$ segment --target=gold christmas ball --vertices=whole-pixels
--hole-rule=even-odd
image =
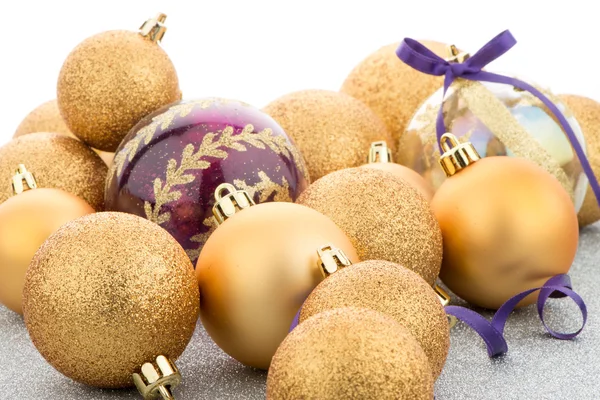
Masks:
[[[582,129],[587,147],[587,156],[596,177],[600,179],[600,103],[586,97],[574,95],[559,95],[560,99],[564,102],[574,115]],[[583,204],[578,214],[579,225],[582,227],[600,220],[600,208],[597,200],[591,188],[588,183]]]
[[[59,371],[71,379],[93,386],[111,388],[132,386],[132,375],[146,362],[152,362],[160,354],[175,360],[183,352],[194,331],[199,312],[199,292],[192,265],[184,250],[168,233],[154,223],[130,214],[101,212],[71,221],[56,231],[37,252],[27,272],[23,294],[23,307],[25,323],[32,341],[44,358]]]
[[[13,136],[15,138],[28,134],[44,132],[55,133],[74,138],[80,140],[69,129],[60,114],[56,100],[52,100],[42,104],[28,114],[20,124]],[[111,165],[114,157],[114,153],[106,152],[97,149],[93,149],[102,159],[107,165]]]
[[[310,295],[302,307],[299,319],[300,323],[314,315],[332,309],[347,307],[363,307],[387,314],[410,331],[427,355],[434,378],[440,375],[448,353],[450,342],[448,321],[444,309],[432,287],[417,274],[395,263],[384,261],[372,260],[359,263],[339,270],[320,283]]]
[[[267,400],[317,399],[321,400],[346,399],[379,400],[391,399],[416,400],[432,400],[434,395],[433,379],[427,357],[415,339],[408,330],[388,316],[378,312],[362,308],[340,308],[315,315],[294,329],[278,348],[268,374],[266,396]]]
[[[384,122],[392,136],[396,146],[409,121],[423,101],[443,85],[443,77],[438,77],[422,73],[403,63],[396,55],[396,50],[400,43],[394,43],[383,47],[370,55],[354,68],[341,87],[341,91],[350,95],[362,101],[370,107]],[[438,42],[421,40],[421,43],[438,55],[445,58],[449,56],[447,45]]]
[[[69,128],[83,141],[91,146],[104,151],[114,152],[122,140],[132,127],[146,115],[159,108],[181,98],[176,71],[170,59],[157,42],[163,36],[156,36],[152,33],[163,28],[162,21],[158,18],[149,21],[144,25],[150,27],[147,35],[144,26],[140,32],[124,31],[109,31],[97,34],[81,42],[68,56],[61,69],[57,86],[57,97],[59,109]]]
[[[399,178],[388,172],[370,168],[353,168],[334,172],[316,181],[298,198],[297,203],[313,208],[331,218],[349,237],[356,249],[361,260],[385,260],[397,263],[417,273],[433,286],[438,275],[442,259],[442,236],[437,222],[426,200],[404,180]]]
[[[23,120],[18,127],[13,136],[14,138],[31,133],[46,132],[56,133],[76,138],[69,129],[60,114],[56,100],[51,100],[42,104],[30,112]]]
[[[39,188],[53,188],[60,189],[80,197],[88,203],[96,210],[102,210],[104,202],[104,186],[108,168],[100,157],[87,146],[76,139],[53,133],[35,133],[19,137],[0,147],[0,182],[5,182],[0,187],[0,204],[13,195],[13,191],[10,182],[20,164],[24,164],[34,176]]]
[[[325,277],[318,263],[318,248],[329,244],[343,250],[352,263],[359,259],[349,239],[330,219],[312,209],[292,203],[274,202],[255,205],[234,214],[215,230],[206,243],[199,256],[196,271],[201,293],[201,319],[206,330],[220,348],[243,364],[262,369],[267,369],[278,346],[287,334],[297,312],[308,295]]]
[[[430,204],[441,226],[444,242],[444,255],[440,278],[455,294],[474,305],[492,309],[497,309],[512,296],[529,289],[541,286],[552,276],[568,272],[574,259],[578,243],[578,227],[576,213],[572,201],[557,179],[529,160],[513,157],[489,157],[478,160],[455,173],[442,184]],[[519,307],[536,302],[537,292],[520,302]]]
[[[371,142],[381,140],[387,141],[390,146],[395,146],[383,122],[363,103],[343,93],[320,90],[307,90],[288,94],[272,102],[263,110],[276,120],[293,140],[305,158],[311,178],[315,180],[331,172],[345,168],[357,167],[363,164]]]
[[[419,192],[428,202],[433,198],[434,191],[432,187],[421,175],[409,168],[402,165],[390,162],[384,163],[379,162],[366,164],[362,167],[385,171],[390,173],[403,180]]]
[[[0,205],[0,302],[15,312],[22,314],[22,294],[26,271],[36,251],[51,234],[67,222],[95,212],[84,200],[62,190],[48,188],[28,190],[10,198]]]

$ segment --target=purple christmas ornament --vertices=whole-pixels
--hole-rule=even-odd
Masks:
[[[216,226],[212,213],[215,188],[226,181],[248,192],[256,203],[275,201],[293,202],[308,185],[309,179],[303,158],[291,140],[277,123],[265,113],[240,101],[212,98],[193,101],[181,101],[160,109],[142,120],[130,131],[118,148],[107,179],[105,204],[107,210],[131,213],[148,219],[160,225],[178,240],[193,262],[197,260],[200,250]]]

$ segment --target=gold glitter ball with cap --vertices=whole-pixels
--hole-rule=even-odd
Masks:
[[[20,165],[14,176],[12,185],[15,195],[10,198],[0,205],[0,302],[15,312],[22,314],[22,295],[26,271],[36,251],[51,234],[66,223],[72,220],[94,212],[93,208],[83,200],[62,190],[46,188],[37,188],[34,176],[24,165]]]
[[[317,399],[322,400],[347,399],[382,400],[432,400],[434,396],[433,379],[427,357],[418,343],[408,330],[389,316],[369,309],[352,307],[329,310],[311,317],[292,331],[277,350],[268,373],[266,395],[267,400]]]
[[[354,245],[361,260],[385,260],[397,263],[417,273],[431,285],[435,283],[442,260],[442,237],[440,229],[428,203],[419,192],[402,179],[389,172],[367,168],[350,168],[329,174],[313,183],[298,198],[297,203],[313,208],[332,219],[348,236]]]
[[[243,364],[262,369],[267,369],[278,346],[288,333],[294,317],[308,295],[326,276],[329,264],[325,267],[321,265],[318,251],[327,252],[327,245],[342,249],[347,259],[340,266],[359,260],[356,252],[349,239],[335,223],[315,210],[293,203],[273,202],[254,205],[247,192],[238,190],[231,184],[222,184],[216,189],[215,196],[217,203],[214,209],[216,220],[220,224],[207,241],[200,254],[196,269],[202,299],[201,318],[205,329],[220,348]],[[335,263],[333,271],[339,266]]]
[[[91,205],[96,211],[102,211],[104,204],[104,187],[108,168],[101,158],[85,144],[73,138],[53,133],[36,133],[25,135],[17,138],[0,147],[0,182],[6,182],[5,186],[0,184],[0,204],[13,195],[13,190],[10,184],[17,168],[21,163],[34,173],[38,187],[61,189],[81,198]]]
[[[146,115],[159,108],[181,98],[177,74],[171,61],[165,52],[158,44],[167,30],[164,24],[167,15],[160,14],[155,18],[150,19],[144,23],[138,32],[120,30],[103,32],[84,40],[67,57],[60,72],[57,85],[57,97],[59,109],[69,129],[84,142],[93,147],[103,151],[114,152],[122,140],[133,126]]]
[[[293,140],[298,148],[304,156],[311,178],[315,180],[331,172],[345,168],[357,167],[364,163],[364,155],[373,141],[385,140],[390,146],[396,147],[383,122],[365,104],[343,93],[321,90],[305,90],[285,95],[267,105],[263,110],[278,122]]]
[[[28,134],[41,132],[56,133],[80,140],[69,129],[60,114],[56,100],[51,100],[42,104],[30,112],[23,120],[18,127],[13,136],[15,138]],[[114,157],[114,153],[93,149],[102,159],[107,165],[111,165],[112,161]]]
[[[570,195],[577,211],[581,208],[587,186],[587,178],[567,136],[554,114],[537,98],[528,92],[507,84],[471,81],[459,78],[455,80],[443,97],[443,87],[428,98],[415,113],[399,143],[396,161],[418,172],[437,190],[446,179],[446,175],[438,163],[440,154],[436,132],[436,119],[443,102],[444,123],[449,132],[461,139],[471,142],[481,157],[512,156],[531,160],[556,178]],[[561,100],[547,89],[532,84],[550,100],[564,116],[584,151],[586,147],[581,128],[572,113]],[[466,52],[453,57],[454,62],[461,62],[470,57]]]
[[[118,388],[136,385],[151,392],[159,387],[148,387],[156,383],[160,375],[172,375],[164,362],[158,362],[153,374],[151,369],[157,357],[162,355],[172,362],[183,352],[193,334],[199,313],[199,292],[192,265],[184,250],[168,233],[155,224],[142,218],[124,213],[102,212],[80,218],[64,225],[48,238],[36,254],[27,272],[23,294],[23,307],[25,323],[32,341],[44,358],[59,371],[73,380],[96,387]],[[131,379],[136,372],[139,377]]]
[[[339,270],[320,283],[307,299],[302,307],[299,319],[300,324],[312,316],[330,309],[349,307],[364,307],[387,314],[410,331],[427,355],[434,378],[438,377],[443,369],[450,345],[449,324],[444,309],[433,288],[417,274],[397,264],[387,261],[370,260],[358,263]]]
[[[381,141],[373,142],[369,151],[368,161],[369,162],[362,167],[376,169],[389,172],[404,180],[419,192],[427,201],[431,201],[434,193],[433,187],[421,176],[410,168],[393,162],[393,157],[390,149],[385,142]]]
[[[431,76],[415,70],[398,59],[396,53],[399,43],[394,43],[383,47],[371,54],[355,67],[345,80],[340,90],[360,100],[366,104],[382,119],[393,138],[393,144],[395,148],[408,123],[420,105],[443,84],[443,77]],[[426,40],[419,41],[439,56],[444,57],[447,53],[447,44]]]
[[[600,179],[600,103],[586,97],[574,95],[559,95],[559,97],[571,111],[581,127],[587,147],[588,160],[596,177]],[[591,188],[588,184],[582,206],[578,213],[578,218],[580,227],[588,225],[600,220],[600,208],[597,200]]]
[[[495,157],[481,158],[470,142],[460,143],[454,135],[447,133],[442,138],[443,154],[439,162],[449,178],[439,187],[430,205],[440,225],[443,234],[444,254],[440,278],[456,295],[474,305],[495,310],[513,296],[526,290],[541,286],[552,276],[568,272],[574,259],[578,243],[578,228],[576,212],[568,194],[554,177],[529,160],[513,157]],[[524,306],[536,302],[537,292],[520,301],[519,306]]]

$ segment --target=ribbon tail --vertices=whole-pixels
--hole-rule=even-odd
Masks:
[[[504,354],[508,351],[508,346],[502,333],[497,330],[488,320],[476,312],[465,307],[453,306],[446,306],[445,309],[446,313],[455,317],[469,326],[483,339],[486,345],[489,357],[495,357]]]

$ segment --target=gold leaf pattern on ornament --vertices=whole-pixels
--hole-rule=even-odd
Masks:
[[[269,200],[277,202],[291,202],[293,201],[289,193],[289,184],[283,176],[281,185],[272,181],[268,175],[263,171],[259,171],[258,174],[260,181],[253,185],[246,184],[246,181],[238,179],[234,180],[234,185],[240,190],[247,191],[249,195],[252,199],[258,193],[259,197],[258,204]]]
[[[253,124],[246,124],[239,135],[233,135],[234,127],[228,126],[219,134],[211,132],[206,134],[196,152],[194,152],[194,144],[188,144],[183,150],[179,167],[176,159],[170,159],[167,165],[164,183],[161,178],[156,178],[153,184],[154,199],[154,206],[146,200],[144,207],[146,218],[158,224],[162,224],[170,221],[170,214],[161,212],[163,206],[179,199],[182,193],[174,187],[189,184],[195,180],[195,176],[186,172],[197,170],[203,170],[209,168],[211,164],[206,158],[216,158],[222,160],[226,159],[228,154],[224,149],[230,149],[242,152],[247,150],[246,144],[261,149],[266,149],[267,147],[277,154],[284,155],[294,162],[293,151],[285,137],[273,135],[273,131],[268,128],[254,134]]]
[[[207,232],[200,233],[193,236],[189,239],[192,242],[201,244],[197,248],[185,250],[189,258],[194,262],[196,261],[199,256],[201,249],[206,242],[210,236],[218,226],[218,224],[214,216],[206,217],[203,222],[203,226],[207,228]]]

